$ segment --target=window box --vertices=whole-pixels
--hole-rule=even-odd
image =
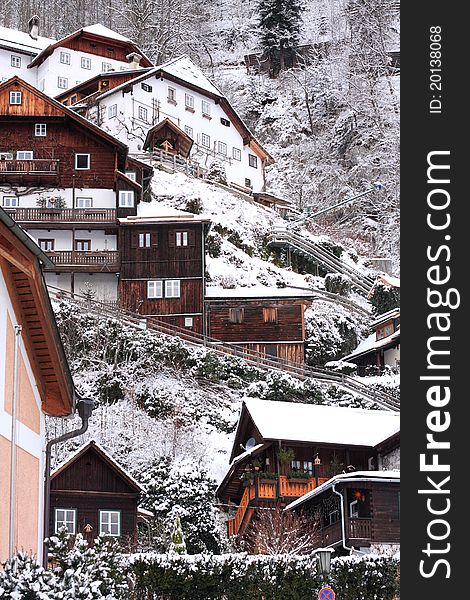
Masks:
[[[195,109],[194,108],[189,106],[185,106],[185,110],[191,113],[195,113]]]

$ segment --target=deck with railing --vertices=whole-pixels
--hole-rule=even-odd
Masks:
[[[48,223],[81,223],[107,225],[116,223],[117,212],[116,209],[104,208],[81,208],[83,209],[75,208],[54,209],[48,208],[17,207],[6,209],[6,212],[16,221],[21,224]]]
[[[57,175],[59,167],[59,160],[53,159],[0,159],[0,174],[18,174],[51,175]]]
[[[46,251],[47,256],[55,263],[55,268],[50,270],[68,270],[73,266],[76,271],[95,272],[119,272],[119,251]]]

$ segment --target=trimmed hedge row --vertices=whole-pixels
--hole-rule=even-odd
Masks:
[[[131,567],[135,578],[134,599],[145,600],[160,596],[169,600],[308,600],[316,597],[323,583],[317,571],[315,559],[311,556],[297,556],[283,555],[271,556],[239,554],[215,555],[169,555],[148,554],[132,556]],[[359,558],[351,557],[334,559],[328,583],[335,589],[338,600],[391,600],[398,595],[398,560],[371,555]]]

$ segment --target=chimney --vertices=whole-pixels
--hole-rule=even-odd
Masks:
[[[126,57],[129,63],[129,68],[132,69],[138,69],[142,56],[134,52],[130,53]]]
[[[39,39],[38,38],[39,32],[39,24],[40,18],[36,15],[35,15],[28,21],[29,33],[30,37],[35,40]]]

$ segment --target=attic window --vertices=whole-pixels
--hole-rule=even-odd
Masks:
[[[22,103],[22,92],[20,91],[12,91],[10,92],[9,101],[10,105],[21,105]]]
[[[242,308],[230,308],[229,311],[229,322],[238,324],[243,323],[244,319],[244,309]]]
[[[142,83],[141,86],[144,91],[148,92],[152,92],[152,86],[149,85],[145,83]]]
[[[222,117],[220,119],[222,125],[227,126],[225,127],[230,127],[230,122],[229,120]]]

